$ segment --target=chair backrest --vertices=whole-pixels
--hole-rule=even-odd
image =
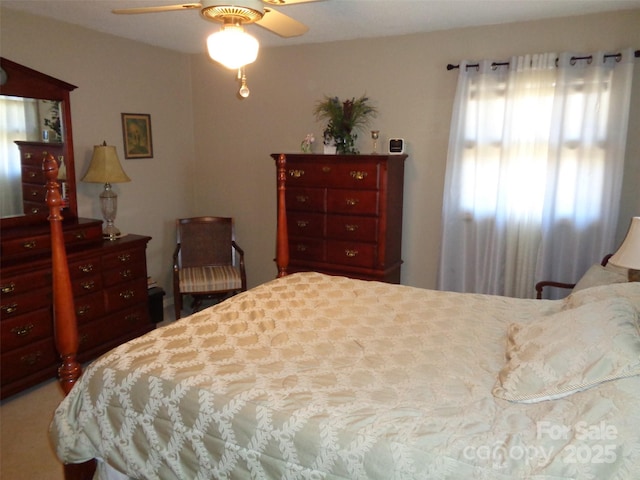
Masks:
[[[232,244],[234,237],[234,230],[233,219],[228,217],[207,217],[184,218],[176,220],[177,228],[177,241],[180,245],[180,266],[184,267],[230,265],[234,263],[234,255]]]

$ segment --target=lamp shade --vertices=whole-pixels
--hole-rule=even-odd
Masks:
[[[259,49],[259,43],[253,36],[245,32],[241,25],[229,24],[225,24],[221,30],[210,35],[207,40],[207,46],[210,57],[224,66],[230,69],[237,69],[245,65],[252,63],[256,60]]]
[[[640,217],[633,217],[627,234],[622,244],[612,257],[608,261],[614,265],[635,270],[640,270]]]
[[[122,168],[117,155],[115,146],[109,146],[105,144],[94,146],[93,154],[90,165],[82,180],[83,182],[102,183],[118,183],[129,182],[130,178],[126,174]]]

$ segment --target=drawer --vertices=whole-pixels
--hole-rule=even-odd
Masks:
[[[45,202],[23,201],[23,213],[30,215],[39,215],[45,220],[49,213],[48,207]]]
[[[327,216],[327,237],[337,239],[360,241],[373,242],[377,242],[377,233],[378,219],[374,217],[354,216],[334,215]]]
[[[316,162],[312,163],[301,162],[289,165],[286,167],[286,179],[287,189],[299,186],[324,186],[329,184],[333,171],[333,166],[329,163],[322,163]]]
[[[24,237],[2,241],[2,256],[8,258],[15,256],[19,256],[27,254],[32,255],[50,253],[50,238],[48,234],[41,234],[27,237]]]
[[[89,322],[105,314],[104,303],[104,295],[102,291],[96,291],[96,292],[86,295],[79,296],[74,299],[75,311],[78,324],[81,324]]]
[[[146,278],[146,264],[144,261],[136,263],[123,265],[119,268],[105,271],[103,275],[105,286],[110,286],[135,279]]]
[[[99,275],[101,270],[100,257],[96,257],[91,259],[74,262],[69,262],[69,272],[71,280],[89,278],[93,277],[97,274]]]
[[[27,376],[40,373],[48,367],[55,366],[58,361],[58,355],[52,338],[47,338],[34,343],[26,347],[13,350],[2,354],[2,364],[1,381],[3,385],[10,382],[22,379]]]
[[[323,237],[325,233],[325,214],[313,213],[292,212],[287,215],[288,234],[293,237]]]
[[[106,306],[106,313],[113,312],[120,309],[133,306],[139,303],[143,303],[146,307],[148,301],[147,288],[147,282],[145,277],[140,279],[110,287],[105,290]]]
[[[80,297],[84,295],[102,290],[102,278],[99,271],[90,275],[86,275],[82,277],[73,279],[71,281],[74,298]]]
[[[22,177],[22,182],[26,183],[39,184],[37,183],[46,184],[46,178],[43,170],[41,165],[35,165],[23,164],[21,169]]]
[[[361,267],[373,268],[375,261],[376,245],[350,242],[334,241],[329,241],[327,244],[327,261],[330,263]]]
[[[12,318],[4,319],[0,323],[1,327],[1,351],[4,352],[18,348],[24,347],[40,339],[53,337],[53,325],[51,311],[49,308],[45,308]]]
[[[140,262],[144,263],[146,262],[145,249],[135,248],[104,255],[102,258],[102,265],[104,270],[115,269],[125,266],[129,266]]]
[[[23,183],[22,185],[23,201],[27,202],[31,202],[39,204],[46,205],[46,186],[42,184]]]
[[[42,287],[49,287],[45,290],[50,293],[51,289],[52,276],[50,270],[43,270],[14,276],[8,278],[3,277],[0,286],[0,294],[3,300],[18,295],[35,291],[36,290],[41,291]]]
[[[105,345],[109,348],[115,344],[119,344],[134,337],[139,335],[141,329],[146,327],[150,330],[152,327],[149,317],[147,306],[146,304],[136,306],[79,327],[79,340],[80,342],[79,353],[85,352]]]
[[[362,215],[378,215],[378,191],[373,191],[355,190],[329,189],[327,196],[327,211],[333,213],[355,214]]]
[[[324,261],[324,240],[311,238],[300,238],[290,237],[289,244],[289,254],[291,259],[315,261]]]
[[[75,228],[65,229],[64,234],[65,246],[70,247],[76,244],[85,244],[89,242],[94,243],[98,243],[102,241],[102,226],[100,222],[92,225],[75,226]],[[97,263],[97,260],[91,260]]]
[[[378,164],[368,163],[345,163],[335,165],[330,179],[329,186],[340,188],[363,189],[379,189],[378,174]]]
[[[286,204],[287,210],[304,211],[309,211],[322,212],[326,211],[325,200],[325,194],[326,190],[321,188],[291,188],[286,191]]]
[[[44,155],[50,153],[57,158],[62,155],[63,149],[63,144],[57,143],[50,143],[45,145],[41,144],[20,144],[20,149],[22,157],[22,164],[32,165],[42,169],[43,159]]]
[[[36,310],[44,308],[49,308],[52,304],[52,294],[51,289],[46,289],[36,291],[38,292],[27,293],[20,295],[4,297],[3,295],[0,299],[0,317],[2,321]]]

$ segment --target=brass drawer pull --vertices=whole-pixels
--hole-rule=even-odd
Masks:
[[[123,270],[120,272],[120,276],[123,278],[129,278],[133,276],[132,271],[129,269],[125,269],[127,270]]]
[[[32,249],[36,247],[37,246],[37,242],[35,240],[31,240],[23,243],[23,248],[28,249]]]
[[[93,264],[85,264],[87,265],[82,265],[78,267],[81,272],[85,273],[89,273],[93,271]]]
[[[26,325],[20,326],[12,328],[11,331],[13,333],[17,336],[20,337],[24,337],[29,335],[34,326],[33,324],[28,324]]]
[[[130,323],[134,323],[138,321],[139,321],[140,317],[138,314],[130,314],[125,316],[125,320]]]
[[[86,233],[83,229],[75,234],[75,238],[78,240],[82,240],[86,238]]]
[[[308,199],[309,201],[309,196],[299,195],[297,196],[296,197],[296,201],[299,203],[307,203]]]
[[[358,250],[345,249],[345,255],[348,257],[356,257],[358,254]]]
[[[81,287],[85,290],[91,290],[95,288],[95,282],[91,280],[92,281],[89,281],[81,282]]]
[[[31,196],[33,197],[37,197],[39,195],[38,191],[34,190],[32,191],[31,192]]]
[[[26,152],[28,153],[25,153],[25,159],[30,159],[32,158],[32,154],[30,152]]]
[[[30,211],[31,211],[32,214],[36,214],[40,213],[40,208],[36,207],[32,207]]]
[[[11,292],[15,291],[15,283],[12,282],[8,284],[1,287],[0,291],[4,294],[13,293]]]
[[[126,290],[122,292],[120,292],[120,297],[126,300],[128,300],[134,297],[134,291],[130,290]]]
[[[368,173],[364,171],[352,171],[351,170],[350,175],[353,179],[360,181],[363,180],[367,177]]]
[[[358,224],[345,224],[345,230],[351,232],[358,230],[359,226]]]
[[[298,220],[297,222],[297,226],[300,228],[305,228],[309,225],[309,221],[303,220]]]
[[[118,259],[122,262],[124,263],[130,261],[131,257],[131,255],[127,253],[126,254],[122,254],[118,255]]]
[[[349,206],[355,206],[359,203],[359,199],[353,198],[347,198],[345,201],[346,205]]]
[[[299,252],[306,252],[307,250],[307,246],[303,244],[297,244],[296,246],[296,250]]]
[[[18,304],[16,303],[11,303],[13,304],[3,305],[1,308],[2,312],[4,312],[6,314],[10,314],[15,313],[18,309]]]
[[[91,306],[89,305],[81,305],[83,306],[79,306],[76,310],[76,314],[79,316],[83,316],[87,315],[90,311],[91,310]]]
[[[36,178],[37,174],[34,172],[30,172],[29,171],[28,176],[30,179]]]
[[[331,167],[329,166],[323,166],[322,169],[322,173],[323,173],[327,174],[331,172]]]
[[[42,357],[42,353],[39,351],[34,353],[22,356],[21,359],[21,363],[22,363],[28,366],[33,366],[39,362]]]
[[[301,178],[303,175],[304,177],[305,172],[304,170],[296,169],[291,169],[289,172],[290,176],[294,178]]]

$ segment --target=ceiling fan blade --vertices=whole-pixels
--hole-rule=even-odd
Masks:
[[[325,1],[323,0],[261,0],[265,3],[270,4],[276,6],[283,6],[302,3],[310,3],[320,1]]]
[[[265,8],[265,13],[261,20],[257,21],[256,25],[264,28],[284,38],[299,36],[307,32],[308,31],[308,27],[302,23],[271,8]]]
[[[171,11],[186,10],[197,9],[201,8],[201,3],[184,3],[186,4],[168,5],[164,6],[142,7],[137,8],[117,9],[112,10],[112,13],[117,14],[138,14],[153,13]]]

